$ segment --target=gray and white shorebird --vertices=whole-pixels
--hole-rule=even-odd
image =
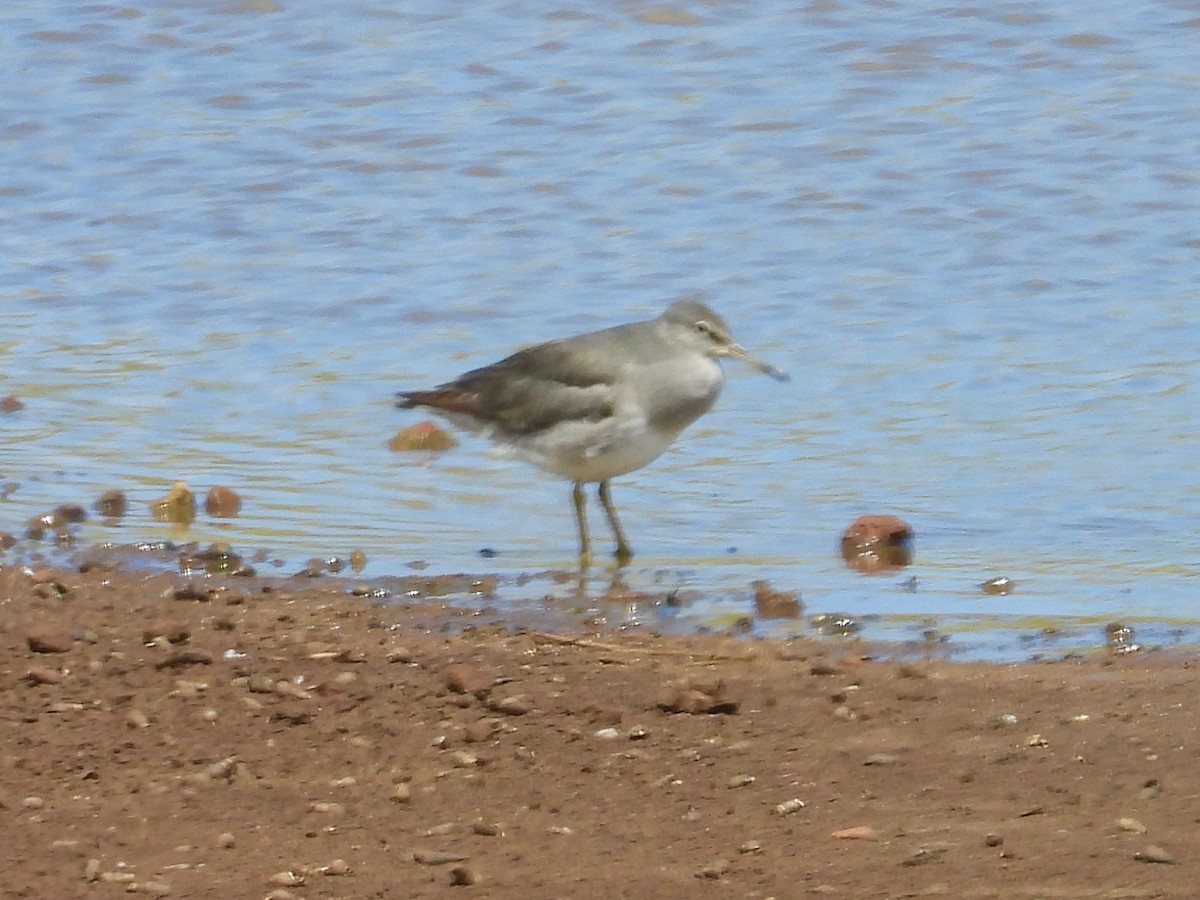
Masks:
[[[536,345],[429,390],[398,392],[398,408],[426,407],[548,471],[570,480],[580,547],[580,567],[585,570],[592,562],[583,485],[598,482],[598,494],[616,541],[615,558],[624,566],[633,556],[610,496],[609,480],[646,466],[667,450],[684,429],[713,407],[725,380],[720,359],[738,359],[779,380],[787,380],[785,373],[751,355],[733,340],[725,320],[706,305],[691,298],[675,302],[659,317]]]

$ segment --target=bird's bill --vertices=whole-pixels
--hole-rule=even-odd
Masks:
[[[724,348],[724,356],[742,361],[762,372],[779,381],[788,381],[791,376],[772,365],[755,357],[739,344],[730,344]]]

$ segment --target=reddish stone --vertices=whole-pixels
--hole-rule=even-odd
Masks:
[[[893,515],[867,515],[861,517],[848,528],[842,539],[841,550],[843,557],[849,566],[867,574],[887,572],[909,565],[912,560],[912,547],[913,531],[908,523]]]
[[[27,643],[31,651],[38,653],[65,653],[72,649],[74,642],[72,638],[65,630],[52,626],[39,626],[28,630],[26,637]]]
[[[388,443],[389,449],[396,452],[413,451],[443,451],[451,448],[456,445],[455,439],[432,421],[426,420],[402,430],[390,439]]]
[[[213,486],[206,495],[205,508],[207,514],[213,517],[236,517],[240,511],[242,502],[240,497],[233,489],[223,486]]]
[[[472,666],[465,664],[454,664],[446,668],[442,673],[445,684],[452,691],[459,694],[466,694],[481,695],[490,690],[493,685],[494,681]]]
[[[799,618],[802,609],[799,597],[796,593],[778,591],[772,588],[765,579],[752,582],[755,592],[755,601],[756,615],[762,619],[776,619]]]

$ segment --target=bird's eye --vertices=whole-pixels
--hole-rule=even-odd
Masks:
[[[704,320],[699,320],[694,325],[695,330],[699,333],[710,337],[714,337],[714,331],[710,323]]]

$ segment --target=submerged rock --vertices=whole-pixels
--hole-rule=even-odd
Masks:
[[[151,514],[155,519],[182,525],[188,525],[194,520],[196,512],[195,496],[184,482],[176,482],[167,494],[155,501],[150,506]]]
[[[444,451],[454,447],[457,443],[453,437],[430,420],[426,420],[401,430],[388,441],[388,448],[395,452],[418,451]]]
[[[841,544],[841,552],[848,566],[866,574],[873,574],[893,571],[911,564],[913,531],[909,524],[894,515],[865,515],[856,520],[844,533]]]
[[[206,496],[205,505],[205,510],[208,515],[214,517],[236,517],[240,511],[242,503],[240,495],[231,488],[217,485],[210,488]]]

